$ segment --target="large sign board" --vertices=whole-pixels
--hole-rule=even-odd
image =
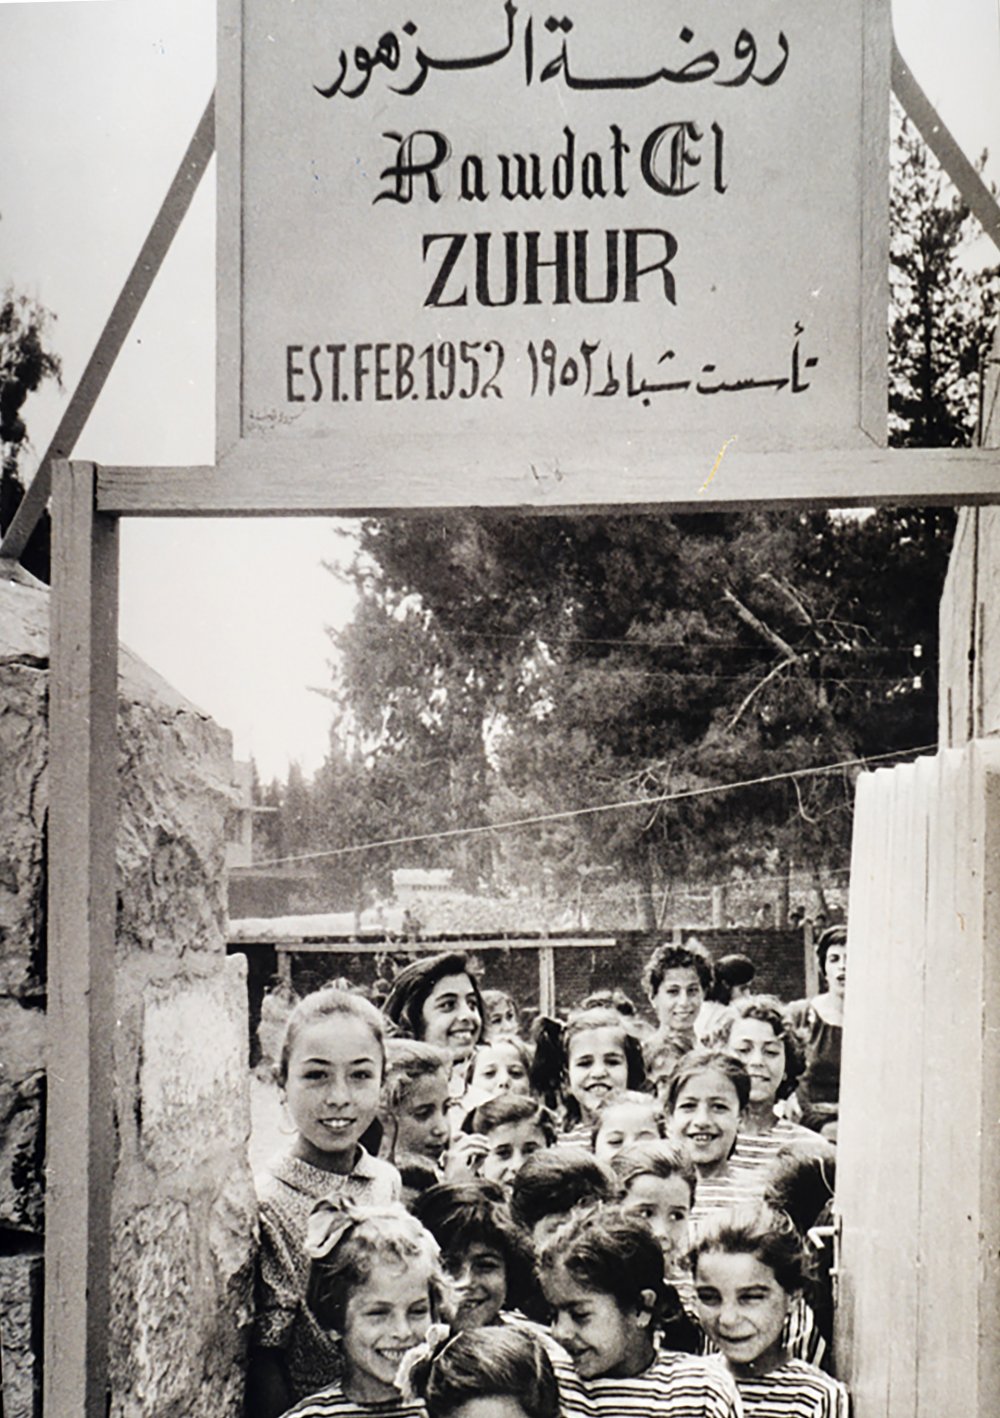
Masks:
[[[220,41],[220,463],[235,457],[358,480],[386,465],[466,482],[471,503],[497,473],[601,461],[609,475],[694,454],[709,462],[732,443],[743,453],[860,449],[885,442],[888,28],[883,0],[558,0],[226,0]]]

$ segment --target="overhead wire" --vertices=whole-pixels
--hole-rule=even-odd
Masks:
[[[284,856],[254,863],[256,867],[280,866],[301,862],[334,858],[393,847],[496,833],[636,808],[644,808],[807,777],[837,772],[891,759],[897,761],[910,756],[935,750],[936,743],[849,759],[830,764],[791,770],[739,781],[629,799],[534,815],[498,823],[480,824],[422,833],[407,834],[313,852]]]

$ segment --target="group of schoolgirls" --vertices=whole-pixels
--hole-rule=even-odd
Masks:
[[[254,1336],[247,1381],[247,1418],[619,1418],[778,1418],[848,1418],[845,1387],[812,1363],[829,1339],[829,1306],[814,1303],[806,1237],[832,1196],[832,1148],[783,1118],[777,1101],[794,1083],[796,1050],[777,1000],[752,996],[731,1002],[725,1040],[700,1049],[694,1027],[707,957],[695,947],[665,945],[650,960],[646,980],[659,1028],[646,1030],[618,991],[585,1000],[563,1025],[542,1020],[530,1047],[519,1035],[518,1010],[509,996],[481,989],[464,954],[423,957],[401,970],[380,1009],[360,992],[331,986],[304,997],[289,1015],[275,1072],[293,1132],[291,1147],[258,1176],[260,1239]]]

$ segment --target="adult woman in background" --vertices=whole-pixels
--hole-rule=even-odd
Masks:
[[[795,1092],[803,1125],[836,1141],[839,1107],[839,1088],[847,955],[846,926],[836,925],[823,930],[816,943],[817,958],[824,984],[823,991],[811,999],[797,1001],[787,1006],[786,1015],[805,1052],[805,1067]]]

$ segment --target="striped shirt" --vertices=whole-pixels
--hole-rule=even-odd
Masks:
[[[798,1359],[791,1359],[762,1376],[737,1376],[736,1383],[742,1401],[745,1418],[850,1418],[850,1403],[848,1391],[844,1385],[810,1364]],[[724,1361],[713,1360],[721,1366]]]
[[[427,1409],[421,1400],[408,1400],[401,1397],[378,1403],[360,1403],[347,1397],[339,1381],[302,1400],[286,1413],[283,1418],[374,1418],[427,1418]]]
[[[726,1164],[721,1173],[709,1178],[698,1177],[695,1193],[694,1204],[689,1214],[694,1239],[699,1233],[699,1224],[720,1211],[755,1204],[761,1200],[763,1188],[760,1171],[740,1160],[737,1149]]]
[[[601,1377],[583,1380],[571,1365],[552,1359],[557,1376],[564,1418],[741,1418],[742,1410],[736,1388],[723,1366],[664,1350],[645,1371],[633,1377]]]
[[[779,1151],[785,1148],[794,1147],[796,1141],[814,1142],[815,1134],[808,1129],[782,1118],[777,1118],[772,1128],[763,1132],[740,1131],[732,1160],[735,1164],[753,1171],[758,1177],[762,1193],[766,1183],[768,1174]]]

